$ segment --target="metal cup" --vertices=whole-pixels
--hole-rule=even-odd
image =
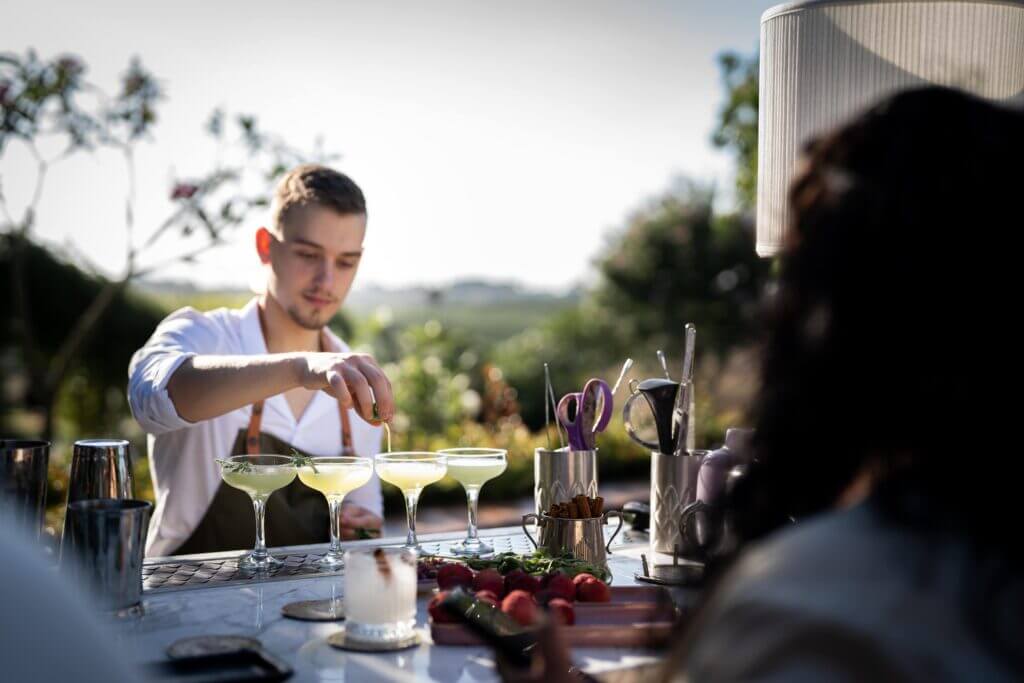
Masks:
[[[522,528],[535,548],[544,548],[551,556],[557,556],[567,552],[572,554],[575,558],[603,568],[607,569],[606,553],[610,552],[611,543],[620,531],[624,520],[620,511],[611,510],[598,517],[583,519],[572,519],[552,517],[546,514],[537,515],[532,513],[524,515],[522,519]],[[618,516],[619,523],[615,531],[606,543],[604,539],[603,528],[611,515]],[[533,539],[527,527],[527,521],[532,521],[540,528],[539,541]]]
[[[681,455],[671,455],[656,451],[652,452],[650,537],[652,550],[657,553],[675,554],[678,550],[684,557],[697,551],[682,535],[680,523],[685,508],[696,499],[699,472],[704,459],[709,452],[705,450],[693,450]]]
[[[134,497],[134,490],[129,441],[117,439],[88,439],[76,441],[74,445],[68,489],[67,503],[69,507],[72,503],[82,500],[107,499],[130,499]],[[63,530],[67,533],[67,521]]]
[[[4,518],[13,518],[17,524],[23,527],[32,538],[38,538],[43,530],[46,496],[48,459],[50,442],[27,440],[0,439],[0,507]]]
[[[68,506],[61,560],[62,569],[78,575],[85,586],[91,587],[94,598],[103,610],[118,612],[129,609],[141,603],[142,587],[142,568],[148,525],[153,506],[148,501],[100,499],[73,502]]]
[[[598,496],[597,449],[582,451],[573,451],[566,448],[552,450],[535,448],[535,498],[536,512],[539,516],[549,510],[551,504],[568,501],[580,494],[593,499]]]

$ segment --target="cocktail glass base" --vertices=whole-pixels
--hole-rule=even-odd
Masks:
[[[343,552],[337,552],[328,550],[317,562],[317,565],[322,569],[326,571],[335,571],[344,568]]]
[[[268,553],[262,554],[251,552],[239,559],[238,564],[239,569],[250,571],[264,571],[282,566],[283,562]]]
[[[450,546],[450,551],[453,555],[460,556],[476,557],[493,554],[494,548],[477,539],[473,539],[467,538]]]

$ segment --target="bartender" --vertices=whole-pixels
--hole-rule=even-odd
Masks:
[[[256,234],[256,252],[267,273],[266,290],[240,309],[222,308],[204,313],[187,306],[169,315],[130,360],[128,398],[133,415],[149,436],[149,463],[157,500],[147,540],[147,555],[191,554],[252,547],[255,533],[249,496],[222,483],[217,459],[239,454],[300,452],[309,456],[368,455],[379,453],[381,434],[379,420],[390,421],[395,406],[389,380],[371,356],[354,352],[326,326],[342,304],[351,287],[361,259],[367,220],[365,196],[349,177],[323,166],[304,165],[287,172],[274,192],[270,227],[261,227]],[[268,499],[266,521],[267,544],[277,546],[327,542],[330,522],[324,497],[297,480]],[[342,514],[343,539],[380,535],[383,502],[377,476],[347,496]]]

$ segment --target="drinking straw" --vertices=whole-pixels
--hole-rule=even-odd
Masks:
[[[695,341],[696,331],[695,327],[692,323],[688,323],[685,327],[685,347],[683,363],[683,374],[682,381],[692,381],[693,377],[693,367],[695,348]]]
[[[671,380],[671,377],[667,367],[667,364],[665,356],[662,350],[658,349],[656,352],[659,361],[663,369],[666,379]]]
[[[612,395],[615,395],[625,375],[632,366],[634,361],[630,358],[627,358],[623,365],[619,375],[611,391]]]
[[[560,448],[563,448],[565,445],[561,428],[560,422],[557,418],[557,403],[550,378],[549,367],[547,363],[544,363],[545,376],[546,380],[546,386],[551,408],[555,415],[555,424],[559,439]]]
[[[552,445],[550,437],[550,405],[548,397],[548,393],[550,386],[550,377],[547,363],[544,363],[545,384],[544,389],[545,420],[545,432],[548,451],[552,450]]]

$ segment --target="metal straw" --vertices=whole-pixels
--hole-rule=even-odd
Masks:
[[[626,374],[631,368],[633,364],[633,360],[631,358],[627,358],[613,387],[611,391],[613,396],[616,394],[619,387]]]
[[[564,447],[565,445],[560,423],[557,417],[557,403],[555,399],[555,394],[553,390],[553,386],[550,380],[549,366],[546,362],[544,366],[546,382],[546,387],[551,408],[554,413],[556,430],[558,434],[560,447]]]
[[[552,445],[550,437],[550,405],[548,396],[550,387],[550,380],[548,364],[544,363],[544,368],[545,382],[544,389],[545,421],[545,432],[548,451],[552,450]]]
[[[656,352],[659,361],[663,369],[664,374],[667,380],[671,380],[670,374],[668,370],[665,355],[661,349],[658,349]]]
[[[692,381],[693,377],[693,367],[695,348],[695,344],[696,328],[692,323],[688,323],[685,327],[685,348],[683,362],[683,372],[682,381]]]

